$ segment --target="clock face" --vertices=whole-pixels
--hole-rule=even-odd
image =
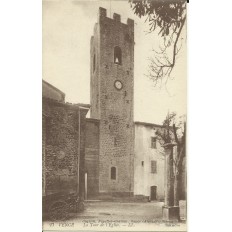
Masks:
[[[121,90],[122,88],[122,82],[118,80],[116,80],[114,84],[116,89]]]

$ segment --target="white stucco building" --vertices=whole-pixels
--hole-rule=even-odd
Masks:
[[[154,124],[142,122],[135,122],[135,148],[134,171],[134,195],[142,195],[148,197],[149,200],[160,200],[164,199],[164,156],[163,149],[160,143],[157,138],[156,134],[156,130],[161,128],[161,126]]]

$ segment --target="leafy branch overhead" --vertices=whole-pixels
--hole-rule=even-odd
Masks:
[[[132,8],[135,14],[140,17],[146,17],[146,20],[149,24],[149,31],[150,33],[157,30],[159,35],[163,38],[163,45],[159,47],[159,51],[155,51],[155,56],[149,59],[150,63],[148,72],[148,76],[156,83],[166,78],[166,82],[170,77],[170,75],[174,66],[176,62],[176,57],[181,47],[178,42],[181,41],[180,36],[186,21],[186,0],[129,0]],[[172,50],[170,53],[170,49]]]
[[[177,124],[176,119],[177,117],[175,112],[171,112],[173,113],[168,114],[166,118],[163,122],[163,127],[159,130],[156,131],[157,138],[165,144],[171,143],[175,143],[177,148],[177,155],[175,159],[174,160],[175,166],[178,173],[181,172],[181,166],[183,162],[183,160],[186,154],[186,121],[185,116],[182,116],[181,120],[179,119]]]
[[[163,120],[163,124],[162,128],[156,131],[157,138],[161,141],[160,142],[164,144],[173,143],[175,138],[174,136],[173,129],[171,125],[174,120],[175,120],[176,114],[175,112],[169,114],[168,115],[164,121]]]
[[[178,118],[178,121],[177,118],[176,113],[172,112],[174,113],[168,113],[166,118],[163,122],[163,127],[156,131],[157,137],[161,140],[163,140],[164,144],[175,143],[175,148],[172,147],[171,149],[174,149],[172,155],[172,159],[169,155],[170,160],[171,158],[173,162],[169,167],[170,171],[172,172],[174,177],[173,181],[174,193],[173,191],[174,206],[179,206],[179,201],[181,192],[182,184],[181,179],[183,176],[185,168],[185,163],[184,159],[186,155],[186,117],[184,116]]]

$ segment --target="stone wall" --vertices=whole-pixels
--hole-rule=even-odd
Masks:
[[[80,140],[80,155],[79,159],[80,165],[80,179],[79,188],[83,193],[84,175],[84,166],[85,144],[85,119],[87,110],[80,110],[80,119],[79,116],[79,106],[62,103],[49,99],[43,98],[43,170],[43,192],[47,195],[58,192],[75,193],[78,187],[78,166],[79,144]],[[80,122],[80,138],[79,135],[79,120]]]
[[[91,106],[90,111],[91,118],[100,119],[100,107],[99,98],[100,96],[99,91],[100,85],[99,81],[100,79],[99,75],[100,69],[99,70],[100,64],[100,53],[98,52],[100,48],[99,31],[99,25],[97,22],[94,27],[94,36],[91,37],[90,44],[90,78],[91,76],[90,83],[90,102]]]
[[[43,80],[42,83],[42,93],[43,97],[49,98],[57,101],[64,102],[65,100],[65,94],[61,91],[47,82]]]
[[[134,137],[133,115],[134,95],[134,35],[134,21],[129,19],[126,24],[120,22],[120,15],[114,14],[113,19],[106,17],[106,10],[100,7],[99,12],[99,19],[94,30],[94,35],[91,39],[91,70],[91,102],[92,108],[91,113],[91,117],[100,119],[99,132],[100,130],[99,177],[99,191],[102,193],[109,193],[123,195],[128,195],[133,192]],[[121,64],[114,63],[114,49],[116,46],[120,47],[122,52],[122,60]],[[114,84],[116,80],[122,81],[122,90],[116,89]],[[116,167],[116,179],[111,179],[111,167]],[[94,56],[95,54],[96,63],[95,72],[93,66]]]
[[[99,139],[99,120],[93,119],[86,119],[86,133],[85,154],[85,164],[87,175],[87,198],[90,198],[98,195],[99,191]]]

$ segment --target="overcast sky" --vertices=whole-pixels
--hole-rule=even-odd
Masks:
[[[161,124],[168,111],[175,111],[180,115],[186,113],[186,39],[184,35],[182,48],[178,55],[176,66],[171,75],[175,78],[169,81],[166,88],[154,88],[154,83],[145,76],[148,64],[147,58],[153,55],[152,48],[157,49],[161,42],[159,36],[155,33],[147,34],[148,26],[145,22],[145,18],[141,19],[133,14],[128,1],[93,1],[61,0],[43,0],[43,79],[55,86],[66,94],[66,101],[74,103],[90,103],[90,38],[93,33],[93,29],[94,25],[97,21],[98,8],[101,6],[107,9],[107,16],[111,18],[114,12],[121,15],[121,21],[126,23],[127,17],[135,20],[135,70],[134,74],[135,84],[135,93],[134,97],[135,103],[135,121],[143,121]]]

